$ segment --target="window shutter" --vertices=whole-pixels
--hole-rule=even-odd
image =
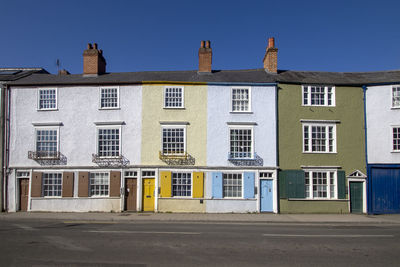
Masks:
[[[171,197],[171,190],[172,186],[171,179],[171,172],[169,171],[162,171],[160,174],[160,182],[161,190],[160,197]]]
[[[193,198],[201,198],[203,197],[204,185],[204,176],[203,172],[193,172],[193,180],[192,178],[193,184]]]
[[[212,175],[212,194],[213,198],[223,198],[223,194],[222,173],[220,172],[213,172]]]
[[[304,171],[302,170],[286,170],[284,171],[280,171],[279,174],[279,186],[280,198],[305,198],[305,178]]]
[[[111,171],[110,174],[110,187],[109,196],[112,197],[120,197],[121,179],[121,172],[117,171]]]
[[[31,192],[31,197],[41,197],[42,195],[42,173],[40,172],[34,172],[32,173]]]
[[[88,197],[89,195],[89,172],[79,172],[79,176],[78,193],[78,197]]]
[[[65,172],[63,173],[62,184],[62,197],[73,197],[74,178],[74,173],[72,172]]]
[[[243,186],[244,184],[244,198],[254,198],[255,177],[255,176],[254,172],[245,172],[244,175]]]
[[[338,199],[345,199],[346,197],[346,186],[345,171],[337,171],[337,185],[338,195]]]

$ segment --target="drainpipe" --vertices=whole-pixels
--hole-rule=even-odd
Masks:
[[[366,186],[367,190],[366,194],[367,194],[366,198],[367,204],[367,215],[369,212],[369,203],[370,203],[369,185],[370,171],[368,167],[368,160],[367,135],[367,123],[366,104],[366,94],[367,86],[365,85],[362,86],[363,92],[363,99],[364,119],[364,127],[365,143],[364,141],[365,147],[365,161],[367,173]]]
[[[9,161],[9,153],[10,133],[9,135],[10,127],[10,102],[11,90],[8,84],[6,87],[3,96],[4,96],[3,103],[4,118],[3,137],[3,145],[4,143],[3,152],[3,157],[2,155],[3,163],[3,202],[4,200],[3,205],[5,211],[8,211],[8,181],[9,171],[8,167]]]

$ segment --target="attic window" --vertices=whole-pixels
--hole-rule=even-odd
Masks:
[[[335,106],[335,87],[331,86],[324,86],[313,85],[309,86],[302,86],[302,97],[303,101],[302,102],[303,106]]]

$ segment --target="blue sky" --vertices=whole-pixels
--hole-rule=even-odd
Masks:
[[[57,73],[56,59],[60,59],[62,67],[73,73],[82,73],[82,53],[88,43],[96,42],[103,51],[107,62],[107,72],[147,71],[152,70],[192,70],[198,67],[198,50],[201,40],[210,40],[213,51],[213,69],[238,69],[261,68],[268,37],[275,37],[278,50],[278,69],[332,71],[371,71],[400,69],[400,21],[399,16],[400,0],[362,1],[343,0],[329,1],[288,1],[284,0],[264,1],[241,0],[219,1],[178,1],[174,0],[154,1],[124,1],[120,0],[100,1],[77,0],[59,1],[18,1],[0,0],[1,20],[0,67],[42,67],[52,73]]]

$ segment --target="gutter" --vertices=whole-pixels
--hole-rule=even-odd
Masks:
[[[261,82],[262,83],[249,82],[207,82],[207,85],[229,85],[246,86],[276,86],[279,84],[276,82],[267,83]]]
[[[366,186],[367,190],[366,194],[367,194],[366,198],[367,204],[367,215],[368,213],[370,200],[368,199],[370,198],[369,196],[370,194],[368,193],[370,172],[368,166],[368,150],[367,143],[368,145],[367,136],[367,123],[366,104],[366,96],[367,86],[365,85],[362,86],[363,92],[363,99],[364,119],[364,133],[365,143],[364,141],[365,147],[365,161],[367,173]]]

